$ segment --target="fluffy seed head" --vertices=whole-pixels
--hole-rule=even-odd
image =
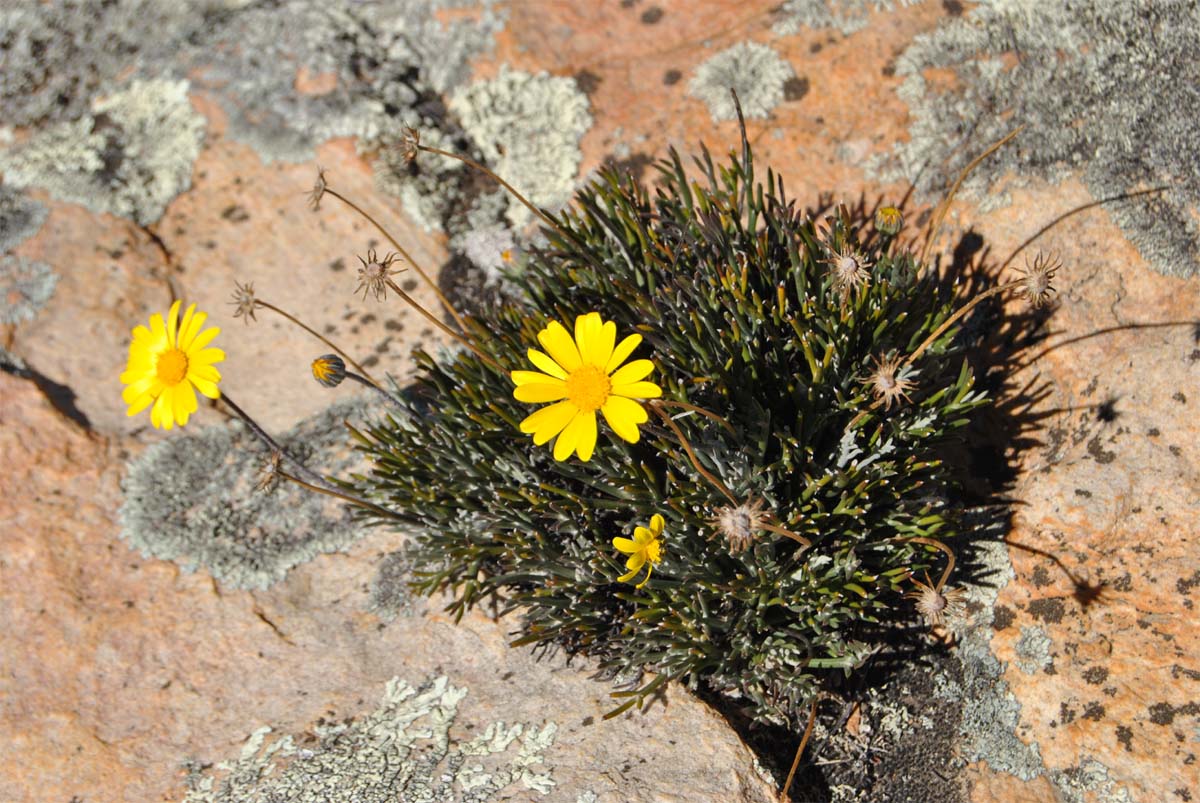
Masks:
[[[728,543],[730,554],[735,555],[745,550],[752,544],[757,532],[762,529],[765,518],[762,500],[753,499],[748,502],[735,506],[724,506],[716,510],[717,515],[709,519],[709,523],[716,528]]]
[[[829,271],[834,286],[843,296],[847,296],[861,287],[867,286],[870,282],[870,272],[871,262],[861,253],[853,250],[846,246],[832,250],[831,255],[822,261],[830,266]]]
[[[318,167],[317,177],[313,187],[308,195],[308,204],[313,211],[318,211],[320,207],[320,203],[327,189],[327,185],[324,168]]]
[[[1039,253],[1035,258],[1032,264],[1027,263],[1024,269],[1019,268],[1015,269],[1024,276],[1017,291],[1035,308],[1040,308],[1047,305],[1056,291],[1051,283],[1061,265],[1058,259]]]
[[[358,271],[359,286],[355,289],[355,293],[361,290],[365,301],[368,293],[373,293],[377,300],[383,300],[386,296],[387,285],[393,271],[392,266],[399,258],[398,254],[390,253],[380,260],[374,249],[369,249],[366,259],[358,257],[362,265]]]
[[[902,360],[900,356],[894,354],[887,357],[876,356],[873,371],[865,378],[876,401],[883,404],[885,410],[889,410],[893,403],[902,400],[907,402],[911,401],[907,393],[915,386],[915,382],[903,376]]]
[[[918,612],[931,627],[941,625],[949,618],[961,617],[965,609],[965,591],[961,589],[938,589],[931,582],[926,574],[926,583],[911,578],[916,590],[904,595],[906,599],[913,599]]]
[[[251,320],[256,320],[255,311],[257,303],[252,282],[243,285],[235,281],[235,291],[232,295],[230,303],[235,307],[234,318],[241,317],[247,325]]]

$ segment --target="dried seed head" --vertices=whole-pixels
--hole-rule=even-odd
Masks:
[[[252,320],[256,320],[255,312],[257,304],[252,282],[243,285],[235,281],[235,291],[231,298],[231,304],[235,306],[234,317],[243,317],[244,323],[248,324]]]
[[[908,393],[916,384],[904,375],[901,356],[893,354],[886,357],[876,356],[873,371],[866,378],[876,402],[883,404],[885,410],[889,410],[893,403],[901,400],[911,402]]]
[[[411,164],[417,157],[420,150],[420,132],[416,129],[410,126],[404,126],[398,149],[398,152],[405,164]]]
[[[762,529],[766,519],[761,500],[753,499],[748,502],[735,506],[724,506],[717,509],[717,515],[709,519],[709,523],[716,528],[728,543],[730,554],[735,555],[745,550],[752,544],[757,532]]]
[[[259,493],[267,493],[275,488],[280,478],[282,455],[278,450],[274,450],[260,469],[255,487],[255,491]]]
[[[843,296],[847,296],[861,287],[867,286],[870,282],[870,270],[871,264],[863,254],[844,246],[839,249],[834,249],[829,257],[823,260],[830,267],[829,272],[834,286]]]
[[[346,377],[345,363],[340,357],[334,354],[327,354],[312,360],[311,367],[312,375],[317,382],[326,387],[331,388],[337,387]]]
[[[308,204],[313,211],[318,211],[320,207],[320,203],[327,189],[327,183],[325,177],[325,170],[319,166],[316,180],[312,189],[308,195]]]
[[[903,217],[901,212],[896,206],[884,206],[877,210],[874,217],[874,224],[876,229],[882,234],[889,236],[894,236],[899,233],[903,226]]]
[[[355,289],[355,293],[362,290],[364,301],[368,293],[373,293],[377,300],[383,300],[386,296],[387,285],[392,273],[392,266],[399,258],[398,254],[390,253],[380,260],[374,249],[369,249],[366,259],[358,257],[363,266],[358,269],[359,286]]]
[[[961,617],[965,609],[965,591],[961,589],[939,589],[929,582],[929,578],[926,574],[926,582],[922,583],[914,578],[910,578],[918,589],[903,596],[907,599],[913,599],[917,610],[931,627],[941,625],[949,618]]]
[[[1035,258],[1031,266],[1027,261],[1025,269],[1017,268],[1016,270],[1024,275],[1018,291],[1034,308],[1040,308],[1047,305],[1056,291],[1051,284],[1057,271],[1061,267],[1061,263],[1055,258],[1039,253]]]

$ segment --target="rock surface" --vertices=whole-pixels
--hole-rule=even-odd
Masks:
[[[3,599],[0,798],[15,800],[217,800],[232,771],[248,784],[272,762],[339,762],[335,741],[361,739],[367,723],[405,746],[404,700],[421,699],[418,723],[440,709],[449,723],[447,744],[417,740],[401,760],[524,800],[769,800],[772,786],[726,723],[680,689],[645,714],[604,722],[608,687],[587,678],[588,670],[505,647],[506,623],[475,612],[459,623],[396,590],[398,534],[373,532],[301,565],[267,590],[237,590],[132,551],[120,537],[121,480],[128,460],[164,436],[125,416],[118,382],[130,328],[178,296],[199,302],[222,329],[224,388],[273,432],[288,429],[346,395],[313,384],[307,362],[327,349],[266,309],[244,327],[226,303],[236,279],[330,337],[373,370],[406,376],[411,348],[443,343],[426,322],[396,300],[355,299],[357,254],[389,247],[371,227],[327,197],[315,215],[304,200],[320,164],[334,186],[376,213],[424,268],[436,275],[451,253],[475,255],[477,283],[489,275],[479,255],[515,240],[507,203],[445,171],[427,174],[396,196],[375,190],[373,166],[355,147],[380,148],[379,111],[390,109],[395,122],[437,121],[439,138],[454,133],[438,109],[470,84],[515,72],[573,78],[593,123],[576,143],[520,152],[555,177],[615,163],[648,181],[668,145],[688,154],[700,140],[719,153],[736,142],[736,123],[722,119],[723,80],[760,76],[739,86],[758,163],[776,168],[798,201],[899,199],[918,182],[912,225],[968,157],[988,147],[967,118],[989,99],[1065,91],[1031,60],[1025,73],[986,33],[1007,28],[1026,49],[1097,34],[1112,12],[1095,3],[1074,4],[1077,24],[1036,31],[1067,4],[790,0],[784,4],[629,0],[453,8],[429,1],[410,5],[420,42],[406,44],[389,22],[349,11],[306,38],[281,22],[283,40],[312,63],[265,61],[259,83],[231,81],[228,65],[146,50],[141,78],[189,76],[191,110],[203,120],[203,146],[161,217],[145,225],[59,200],[47,189],[5,190],[0,239],[15,257],[51,266],[58,283],[38,289],[39,309],[3,317],[0,390],[0,595]],[[1039,249],[1061,259],[1054,310],[1010,333],[997,451],[980,453],[975,483],[1012,501],[963,568],[972,600],[956,646],[928,666],[928,677],[899,676],[842,723],[823,723],[811,753],[885,767],[868,789],[829,763],[820,800],[1121,801],[1200,800],[1200,647],[1194,625],[1200,589],[1195,528],[1200,492],[1195,405],[1200,403],[1200,287],[1187,226],[1169,243],[1148,242],[1147,208],[1128,200],[1094,206],[1099,188],[1153,185],[1129,166],[1045,165],[1033,151],[1054,152],[1044,114],[953,203],[938,248],[997,268],[1046,224],[1073,210],[1015,257],[1018,268]],[[394,90],[379,90],[442,30],[438,51],[422,52],[430,74]],[[478,760],[454,752],[497,721],[523,729],[483,749]],[[1,132],[0,148],[17,147],[63,120],[29,113],[23,129]],[[67,85],[75,47],[64,27],[46,52]],[[1164,126],[1145,153],[1186,152],[1194,145]],[[1121,149],[1107,134],[1076,147],[1082,160]],[[1171,220],[1195,206],[1183,189],[1162,200]],[[132,150],[97,183],[139,174]],[[77,120],[94,108],[90,95],[57,106]],[[179,52],[198,35],[180,11]],[[292,755],[262,756],[285,735],[292,737]],[[129,60],[97,72],[115,88]],[[944,763],[935,777],[898,754]],[[1109,40],[1079,43],[1078,53],[1108,53]],[[431,290],[405,283],[430,310],[438,307]],[[930,40],[958,46],[933,65]],[[1077,86],[1103,83],[1089,61]],[[453,199],[443,207],[426,202],[430,186]],[[0,304],[17,304],[20,288],[3,285]],[[296,128],[330,134],[310,148]],[[195,425],[219,425],[222,417],[205,409]],[[238,3],[213,3],[214,14],[238,14]],[[106,11],[137,16],[133,0]],[[542,109],[529,129],[549,124]]]

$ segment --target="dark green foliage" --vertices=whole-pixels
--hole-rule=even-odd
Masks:
[[[879,356],[911,354],[962,302],[931,271],[923,273],[911,255],[843,208],[818,224],[784,198],[782,182],[769,171],[765,185],[756,184],[748,145],[720,169],[705,154],[697,163],[702,178],[692,184],[676,154],[661,166],[661,185],[654,194],[609,172],[580,193],[545,250],[531,254],[516,280],[527,296],[480,312],[469,335],[506,369],[499,372],[466,351],[438,360],[419,353],[419,377],[404,414],[390,415],[361,434],[362,447],[376,462],[358,489],[419,527],[408,554],[421,592],[452,588],[457,612],[493,596],[522,615],[520,642],[592,655],[612,677],[653,670],[655,678],[630,694],[628,704],[639,702],[669,678],[705,685],[742,700],[753,717],[795,725],[823,672],[852,669],[874,650],[874,623],[901,610],[901,585],[909,574],[934,564],[933,549],[904,542],[908,536],[947,538],[952,530],[938,445],[982,402],[949,328],[915,363],[910,398],[888,409],[874,401],[867,378]],[[646,338],[634,356],[653,359],[665,399],[689,402],[726,419],[733,430],[693,413],[675,418],[703,466],[729,488],[740,504],[761,500],[772,521],[813,541],[812,549],[761,528],[749,549],[732,555],[728,541],[709,520],[731,501],[695,470],[676,436],[652,415],[633,446],[604,429],[592,461],[555,463],[549,445],[537,448],[517,424],[537,407],[514,401],[507,370],[531,368],[524,354],[549,320],[572,326],[576,316],[594,311],[617,323],[619,337],[636,330]],[[644,589],[615,581],[625,568],[610,540],[647,523],[655,512],[666,516],[665,557]],[[827,259],[846,250],[860,251],[871,264],[869,285],[847,293],[834,284]]]

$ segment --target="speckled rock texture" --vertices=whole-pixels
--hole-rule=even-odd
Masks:
[[[1027,129],[974,172],[952,206],[934,252],[943,267],[986,278],[1042,252],[1061,260],[1051,307],[1031,314],[1017,300],[966,325],[994,331],[984,379],[1001,403],[966,441],[974,469],[965,487],[980,502],[959,554],[967,610],[941,640],[831,691],[793,795],[798,800],[1128,803],[1200,800],[1199,518],[1200,286],[1195,78],[1200,22],[1194,3],[1006,0],[542,3],[439,0],[358,4],[122,1],[97,6],[61,0],[0,10],[0,224],[0,749],[0,800],[310,800],[337,788],[345,800],[768,801],[775,784],[726,720],[678,688],[644,714],[603,721],[612,686],[589,679],[589,668],[506,647],[507,624],[478,611],[457,624],[404,590],[403,533],[357,530],[334,505],[295,506],[283,496],[224,511],[178,487],[155,496],[154,472],[186,458],[186,438],[245,443],[218,409],[203,408],[186,433],[163,434],[124,414],[119,385],[131,326],[180,297],[200,304],[221,329],[223,388],[272,432],[327,435],[356,393],[316,386],[307,363],[329,348],[265,308],[245,326],[228,303],[236,280],[332,339],[378,375],[409,376],[412,348],[445,348],[445,338],[399,301],[356,297],[358,255],[393,250],[379,232],[328,194],[314,213],[305,199],[317,173],[377,217],[449,294],[475,304],[496,290],[505,255],[532,242],[523,209],[449,159],[406,164],[396,149],[405,123],[421,127],[424,142],[472,154],[551,207],[600,165],[613,164],[649,182],[666,147],[723,151],[737,140],[723,85],[738,89],[758,163],[776,168],[799,204],[909,199],[906,214],[915,233],[964,164],[1018,124]],[[743,732],[767,765],[786,764],[796,735]],[[244,454],[205,494],[248,494],[250,457]],[[399,281],[430,309],[441,311],[434,294],[410,268]],[[214,535],[185,529],[195,509]]]

